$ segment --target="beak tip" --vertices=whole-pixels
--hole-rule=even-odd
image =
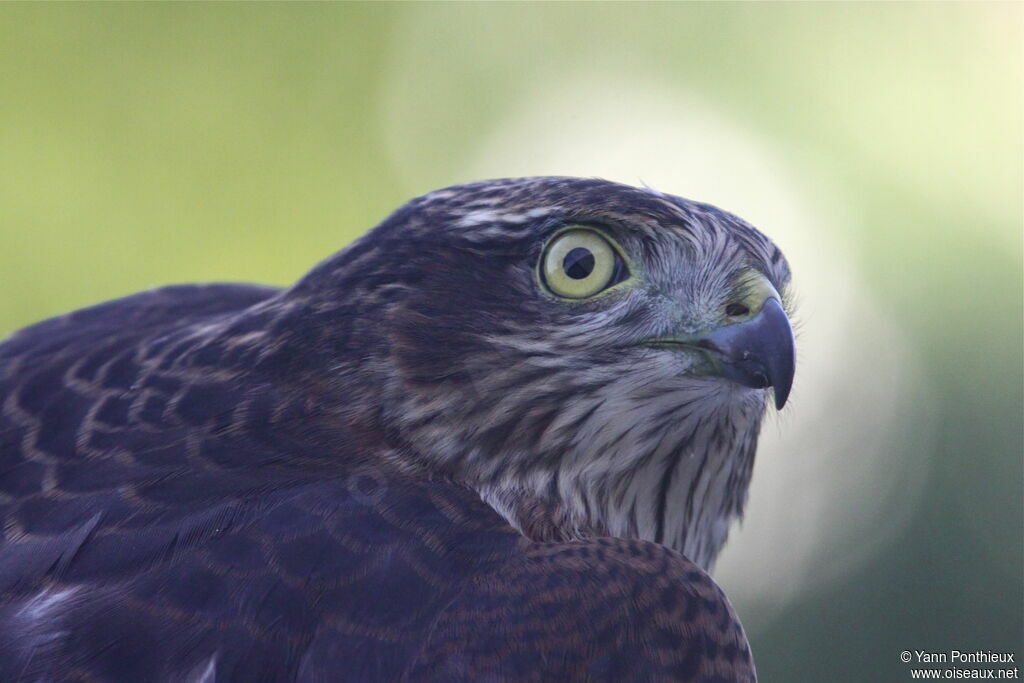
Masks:
[[[784,388],[780,387],[774,387],[773,392],[774,392],[775,406],[777,410],[781,410],[787,402],[789,393],[789,387]]]
[[[796,349],[792,329],[788,319],[779,302],[773,299],[766,303],[765,308],[771,309],[768,313],[774,321],[775,330],[772,339],[776,345],[772,352],[767,354],[774,393],[776,410],[781,410],[786,403],[790,394],[795,372]]]

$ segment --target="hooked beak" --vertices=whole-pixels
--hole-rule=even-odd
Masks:
[[[790,322],[773,288],[769,297],[764,298],[757,313],[743,321],[717,328],[708,332],[681,338],[651,340],[648,345],[664,348],[684,347],[701,351],[707,362],[705,366],[707,374],[719,376],[746,387],[757,388],[773,388],[776,408],[781,409],[788,399],[795,372],[795,341]]]
[[[708,352],[718,374],[739,384],[753,388],[773,387],[776,408],[781,409],[788,399],[795,371],[795,342],[790,322],[777,298],[768,298],[755,316],[743,322],[718,328],[694,340],[691,344]]]

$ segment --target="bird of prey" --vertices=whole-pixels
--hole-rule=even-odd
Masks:
[[[790,272],[780,249],[746,222],[712,206],[601,180],[547,177],[476,182],[433,192],[408,202],[375,228],[285,289],[233,284],[173,286],[137,294],[34,324],[0,343],[0,681],[754,680],[755,672],[746,637],[725,596],[707,574],[746,498],[760,424],[770,399],[785,404],[794,373],[794,342],[784,302]]]

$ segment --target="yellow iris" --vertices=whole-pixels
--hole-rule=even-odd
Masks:
[[[595,295],[607,287],[616,273],[617,253],[605,238],[595,231],[584,229],[574,229],[557,235],[547,248],[543,262],[543,273],[545,281],[553,293],[564,298],[580,299]]]

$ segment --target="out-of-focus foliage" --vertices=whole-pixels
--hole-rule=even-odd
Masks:
[[[1024,641],[1022,542],[1024,531],[1022,312],[1022,6],[1014,4],[434,4],[0,5],[0,334],[63,311],[161,284],[225,279],[285,283],[356,237],[413,194],[483,176],[559,173],[601,175],[723,205],[762,226],[792,256],[800,313],[802,362],[791,407],[769,425],[751,496],[750,518],[726,551],[719,576],[748,626],[764,680],[907,680],[901,650],[1017,650]]]

